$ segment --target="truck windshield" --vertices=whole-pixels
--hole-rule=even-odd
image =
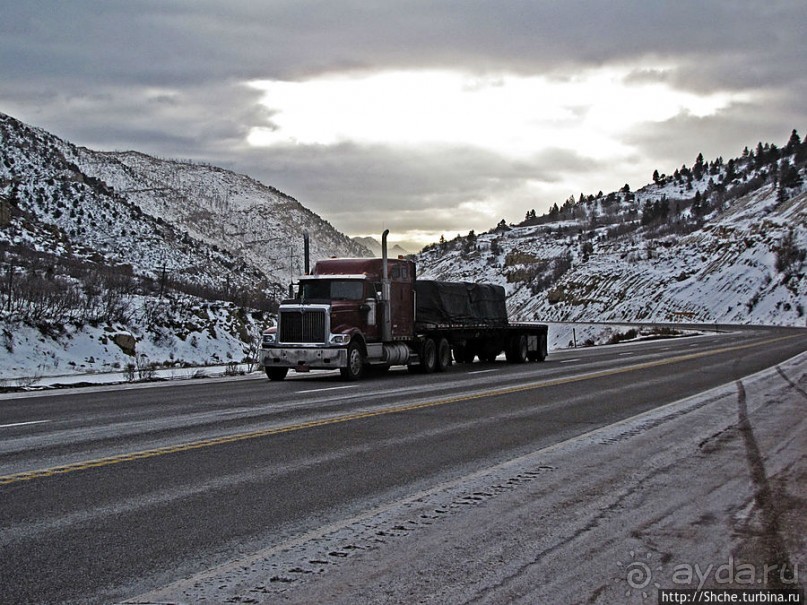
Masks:
[[[354,280],[317,280],[303,282],[300,287],[300,297],[304,299],[347,300],[364,300],[364,285],[362,281]]]

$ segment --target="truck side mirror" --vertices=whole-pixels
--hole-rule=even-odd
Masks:
[[[371,310],[370,304],[364,303],[359,306],[359,310],[364,313],[369,313]]]

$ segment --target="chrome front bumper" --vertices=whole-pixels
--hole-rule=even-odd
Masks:
[[[260,358],[260,364],[267,368],[277,367],[294,369],[298,371],[306,371],[310,369],[337,369],[347,367],[347,349],[343,347],[323,347],[319,348],[303,347],[274,347],[261,349]]]

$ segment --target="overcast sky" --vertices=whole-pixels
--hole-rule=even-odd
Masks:
[[[321,0],[0,0],[0,110],[80,145],[101,150],[133,149],[162,157],[200,160],[248,174],[289,194],[349,235],[377,235],[388,227],[394,240],[415,249],[440,237],[488,230],[502,219],[518,223],[531,208],[539,213],[573,195],[613,191],[627,183],[635,189],[650,182],[653,170],[669,173],[698,156],[731,158],[760,141],[785,144],[793,127],[807,132],[807,3],[803,0],[495,0]]]

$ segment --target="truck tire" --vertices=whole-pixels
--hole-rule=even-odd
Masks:
[[[421,356],[420,367],[422,372],[428,374],[435,372],[437,365],[437,346],[432,338],[426,338],[421,347]]]
[[[526,362],[528,358],[528,347],[526,334],[516,334],[511,339],[506,354],[506,358],[509,363],[516,363],[520,364]]]
[[[280,381],[284,380],[288,372],[288,368],[284,367],[266,367],[265,370],[267,376],[270,381]]]
[[[343,379],[350,381],[356,381],[363,377],[365,369],[365,357],[360,343],[354,341],[349,344],[347,352],[347,367],[340,369],[340,373]]]
[[[436,364],[435,368],[437,372],[444,372],[451,366],[452,356],[451,347],[447,339],[441,338],[438,342],[437,347]]]
[[[546,358],[547,343],[547,339],[545,335],[539,337],[539,347],[537,351],[533,351],[529,352],[528,357],[529,361],[534,362],[543,362]]]

